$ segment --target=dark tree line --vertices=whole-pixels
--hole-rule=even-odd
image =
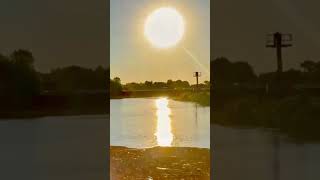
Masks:
[[[212,77],[213,77],[212,82],[213,80],[214,85],[225,85],[237,83],[245,83],[254,81],[257,77],[254,72],[252,67],[246,62],[230,62],[227,58],[221,57],[214,60],[210,62]]]
[[[213,84],[218,86],[223,85],[229,85],[251,83],[270,83],[275,82],[277,77],[277,73],[273,72],[263,73],[259,75],[256,75],[251,65],[246,62],[232,62],[228,60],[228,59],[224,57],[220,57],[212,61],[210,65],[211,67],[212,78]],[[281,82],[286,83],[292,84],[301,83],[320,83],[320,62],[308,60],[301,62],[300,66],[302,70],[296,69],[290,69],[282,73],[280,78]]]
[[[174,90],[172,89],[179,90],[194,89],[196,85],[191,85],[188,81],[176,80],[167,80],[167,82],[161,82],[145,81],[144,83],[130,82],[132,83],[121,84],[121,81],[119,77],[117,77],[113,79],[110,79],[110,94],[113,95],[121,95],[122,91],[126,91],[145,90]],[[210,88],[210,82],[208,81],[204,81],[204,83],[199,83],[199,88],[205,89],[206,88]]]
[[[248,64],[243,62],[240,67],[238,62],[231,62],[225,58],[217,58],[211,62],[211,69],[214,93],[210,94],[213,100],[213,111],[218,112],[216,118],[210,120],[213,123],[235,127],[248,127],[271,128],[287,135],[291,138],[304,141],[313,140],[319,141],[320,137],[319,128],[320,108],[319,104],[320,66],[320,61],[310,61],[312,60],[303,61],[300,65],[300,69],[290,69],[281,73],[273,72],[264,73],[257,75],[253,72],[253,68]]]
[[[2,104],[11,105],[9,104],[14,104],[27,105],[31,100],[33,96],[39,95],[40,91],[40,80],[38,75],[33,65],[34,61],[34,58],[31,52],[24,50],[16,50],[7,56],[0,53],[0,95],[2,100]]]
[[[93,92],[99,90],[103,91],[103,90],[107,91],[107,79],[109,73],[108,70],[100,66],[94,69],[87,68],[76,66],[68,66],[70,67],[58,68],[54,69],[47,73],[40,73],[41,87],[43,92],[60,92],[64,93],[71,92],[84,92],[82,91]]]
[[[36,71],[34,67],[35,58],[29,50],[17,50],[8,55],[0,54],[0,89],[1,107],[20,107],[31,106],[32,103],[35,97],[39,97],[43,94],[48,93],[58,94],[60,93],[65,94],[77,92],[90,92],[103,91],[107,92],[108,88],[108,82],[109,70],[99,66],[95,69],[91,69],[77,66],[72,66],[61,68],[52,69],[49,73],[41,73]]]
[[[179,89],[190,88],[190,85],[188,81],[176,80],[177,81],[171,80],[167,80],[167,82],[160,82],[146,81],[143,83],[136,83],[134,82],[125,84],[124,87],[125,89],[132,90],[140,90],[157,89]]]
[[[113,96],[121,95],[122,89],[121,81],[120,78],[116,77],[114,79],[110,79],[110,95]]]

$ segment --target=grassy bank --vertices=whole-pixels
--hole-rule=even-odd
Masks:
[[[300,95],[291,96],[280,98],[275,98],[267,97],[259,98],[255,96],[250,96],[234,99],[225,103],[223,107],[214,109],[214,114],[211,119],[211,123],[221,124],[225,126],[252,127],[271,128],[288,135],[288,136],[297,140],[318,141],[320,140],[320,133],[318,130],[320,126],[320,98]]]
[[[200,92],[198,93],[191,92],[187,93],[183,93],[178,95],[172,96],[170,97],[175,100],[182,101],[194,102],[199,104],[203,106],[210,106],[210,92]]]
[[[210,179],[210,149],[174,147],[157,147],[145,149],[134,149],[123,147],[110,147],[110,171],[111,179]]]
[[[170,90],[168,91],[143,91],[131,92],[127,94],[123,95],[113,95],[109,98],[113,99],[132,98],[142,98],[157,97],[161,97],[166,96],[174,100],[180,101],[193,102],[197,103],[204,106],[210,106],[210,92],[206,91],[199,92],[197,93],[193,91]]]

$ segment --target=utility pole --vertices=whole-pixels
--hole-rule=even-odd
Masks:
[[[293,38],[292,34],[283,34],[279,32],[275,32],[277,33],[269,34],[267,36],[266,48],[274,48],[276,49],[277,61],[277,83],[279,83],[281,78],[281,75],[283,71],[282,52],[282,48],[284,48],[291,47]],[[280,145],[280,141],[278,136],[276,135],[274,138],[274,162],[273,166],[274,170],[274,180],[279,180],[280,178],[280,167],[281,169],[280,162],[279,151]],[[268,94],[269,88],[268,83],[266,87],[266,91]],[[280,91],[281,93],[281,89],[280,87]],[[282,84],[277,84],[280,85]]]
[[[201,77],[201,72],[194,72],[193,76],[196,77],[196,88],[197,92],[199,88],[199,83],[198,78]]]
[[[276,49],[277,59],[277,71],[278,79],[283,71],[282,52],[282,48],[284,48],[291,47],[292,45],[291,43],[293,38],[292,35],[293,34],[283,34],[279,32],[275,32],[277,33],[269,34],[267,36],[266,48],[274,48]]]

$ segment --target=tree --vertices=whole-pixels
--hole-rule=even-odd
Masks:
[[[313,61],[309,60],[304,60],[306,61],[303,61],[300,65],[301,68],[306,72],[310,73],[315,71],[316,69],[317,63]]]
[[[116,95],[120,95],[122,91],[122,87],[120,78],[118,77],[113,78],[115,79],[110,79],[110,95],[112,96]]]
[[[246,62],[230,62],[227,58],[223,57],[221,57],[211,61],[210,67],[211,66],[213,81],[216,84],[226,84],[241,83],[253,81],[256,77],[252,67]]]
[[[115,77],[113,80],[115,83],[120,84],[121,84],[121,79],[119,77]]]
[[[27,50],[20,49],[15,51],[11,54],[11,58],[14,64],[19,65],[25,66],[30,68],[34,67],[33,66],[34,61],[35,61],[33,56],[31,52]]]
[[[150,88],[152,88],[153,84],[153,82],[151,81],[145,81],[144,86],[145,84],[145,87],[149,89]]]
[[[206,88],[210,88],[210,81],[206,81],[208,80],[204,81],[204,84]]]
[[[226,83],[231,81],[232,70],[231,69],[232,64],[228,59],[224,57],[220,57],[210,62],[210,68],[212,71],[213,81],[216,83]]]
[[[40,91],[40,82],[38,74],[35,70],[33,66],[34,60],[32,53],[26,50],[17,50],[12,53],[8,56],[0,55],[0,81],[1,79],[0,86],[0,91],[2,99],[6,98],[10,99],[10,103],[16,106],[30,105],[32,102],[32,97],[39,95]]]
[[[169,88],[173,88],[173,82],[170,78],[168,81],[167,79],[167,87]]]
[[[254,80],[256,77],[254,73],[253,68],[246,62],[236,62],[232,64],[232,69],[233,78],[232,76],[233,82],[238,82],[236,83],[243,82],[248,82]]]
[[[40,83],[38,75],[33,65],[34,61],[35,61],[33,56],[31,52],[26,50],[20,50],[22,49],[15,51],[11,54],[11,63],[12,61],[14,67],[14,71],[12,77],[15,83],[13,91],[16,93],[17,97],[24,98],[30,97],[36,95],[40,93]]]

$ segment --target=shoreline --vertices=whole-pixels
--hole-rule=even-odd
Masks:
[[[37,102],[38,99],[34,102],[39,103],[30,107],[24,108],[26,109],[20,108],[16,109],[12,108],[3,108],[0,112],[0,121],[7,120],[18,119],[39,118],[49,116],[65,116],[82,115],[105,114],[109,114],[109,103],[104,101],[105,96],[94,97],[93,100],[88,100],[90,96],[86,96],[72,97],[72,99],[63,99],[57,102],[56,97],[52,96],[53,97],[43,97],[45,98],[49,98],[44,101]],[[164,96],[176,101],[187,102],[193,102],[205,107],[210,107],[210,94],[206,93],[199,94],[200,98],[191,93],[184,93],[179,96],[175,95],[161,94],[153,95],[135,96],[137,95],[129,96],[111,96],[110,100],[114,99],[135,98],[154,98]],[[54,104],[50,104],[51,100]]]
[[[196,147],[180,146],[160,146],[144,147],[132,147],[117,145],[110,145],[110,148],[128,149],[143,150],[153,149],[160,148],[160,149],[162,148],[166,148],[171,149],[169,148],[182,149],[192,149],[205,150],[209,150],[210,152],[210,148],[200,147]]]
[[[122,146],[110,146],[110,174],[112,179],[123,179],[128,178],[141,179],[179,179],[183,178],[204,179],[210,179],[210,148],[184,147],[159,147],[159,146],[148,148],[130,148]]]
[[[103,108],[105,109],[89,110],[78,109],[76,110],[48,110],[42,111],[30,110],[22,111],[0,112],[0,121],[13,120],[20,120],[32,118],[39,118],[51,116],[68,116],[87,115],[98,115],[96,114],[103,115],[108,115],[109,113],[107,108]]]
[[[320,97],[316,96],[311,96],[298,95],[294,96],[287,96],[282,98],[270,97],[258,97],[252,96],[246,97],[234,98],[228,101],[221,106],[213,110],[214,116],[209,123],[214,124],[218,124],[226,127],[243,128],[249,128],[272,129],[272,130],[283,134],[296,141],[306,141],[311,142],[316,141],[320,141],[320,134],[317,128],[320,124],[317,120],[320,116],[319,110],[320,108]]]
[[[93,94],[50,94],[35,96],[30,99],[30,102],[23,104],[14,103],[8,105],[0,104],[0,120],[21,119],[34,118],[38,118],[48,116],[62,116],[79,115],[102,114],[109,114],[109,103],[107,99],[107,94],[103,93],[97,93]]]
[[[112,96],[111,95],[110,100],[115,99],[135,98],[153,98],[166,96],[167,97],[170,99],[177,101],[186,102],[193,102],[205,107],[210,107],[210,93],[204,92],[203,92],[199,94],[189,93],[183,93],[179,95],[163,94],[144,95],[129,95],[125,96],[125,95]]]

